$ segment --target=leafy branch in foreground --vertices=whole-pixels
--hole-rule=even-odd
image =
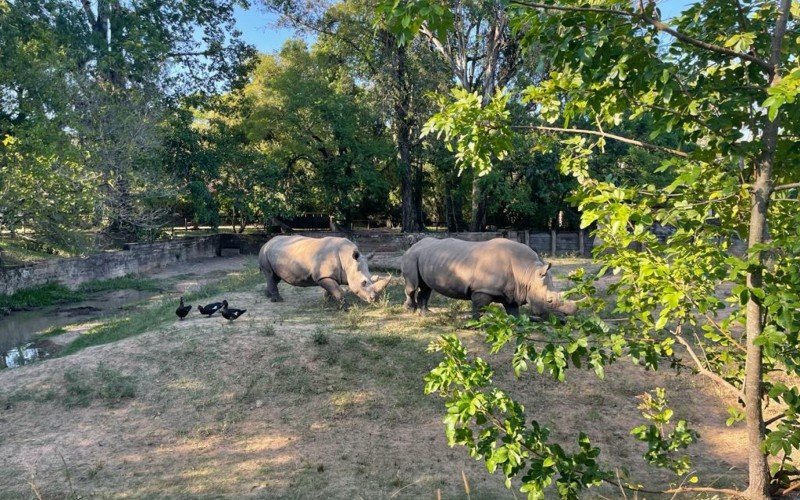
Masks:
[[[532,499],[543,498],[545,489],[553,484],[562,498],[577,498],[582,490],[615,479],[615,475],[597,462],[600,451],[582,431],[577,438],[577,452],[569,453],[560,445],[549,440],[550,431],[534,419],[529,421],[523,406],[493,383],[494,372],[489,364],[480,357],[472,359],[457,337],[448,335],[429,345],[429,351],[443,353],[444,360],[426,376],[425,393],[430,394],[436,392],[446,399],[447,414],[444,419],[449,445],[465,445],[473,457],[484,460],[490,474],[500,469],[509,488],[515,478],[521,482],[520,489]],[[605,365],[615,360],[624,352],[630,352],[634,343],[610,332],[609,327],[595,317],[570,319],[563,325],[556,321],[536,323],[525,317],[517,318],[506,315],[498,305],[488,307],[486,314],[472,325],[485,331],[491,353],[496,353],[506,345],[514,345],[512,364],[518,376],[532,366],[539,373],[563,382],[567,368],[586,366],[602,379]],[[673,410],[668,409],[664,389],[657,389],[655,395],[643,394],[641,408],[643,416],[652,424],[638,426],[630,432],[649,446],[644,458],[654,466],[668,469],[685,476],[692,466],[689,457],[675,455],[697,439],[697,433],[689,428],[684,419],[672,424]],[[651,342],[639,349],[659,351],[670,347]],[[636,490],[640,485],[624,482],[623,487]],[[580,322],[585,322],[583,331],[573,328]],[[641,356],[644,365],[650,356]]]

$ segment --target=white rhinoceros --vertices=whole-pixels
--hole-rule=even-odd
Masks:
[[[402,274],[405,280],[406,308],[413,310],[419,309],[422,315],[428,311],[427,305],[432,289],[447,297],[472,301],[474,317],[478,317],[482,308],[492,302],[502,303],[510,315],[519,315],[519,306],[528,304],[533,314],[542,315],[553,311],[569,315],[577,311],[576,302],[565,300],[562,294],[554,290],[549,264],[545,265],[534,251],[526,245],[506,239],[499,238],[483,242],[471,242],[450,238],[444,239],[424,238],[412,246],[401,258]]]
[[[375,281],[368,269],[368,257],[363,255],[354,243],[344,238],[335,237],[312,238],[301,236],[276,236],[263,245],[259,254],[260,269],[267,279],[266,295],[270,297],[272,302],[283,301],[276,284],[282,280],[289,284],[300,287],[319,286],[325,290],[325,299],[334,298],[343,307],[347,307],[341,285],[347,285],[353,293],[366,302],[372,302],[389,283],[389,277]]]

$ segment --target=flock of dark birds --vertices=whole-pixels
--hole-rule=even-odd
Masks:
[[[215,302],[205,305],[198,305],[198,309],[201,314],[210,317],[219,311],[223,318],[232,321],[236,319],[246,312],[246,309],[238,309],[229,307],[227,300],[223,300],[222,302]],[[180,306],[174,311],[181,321],[188,315],[193,306],[184,304],[184,297],[180,297]]]

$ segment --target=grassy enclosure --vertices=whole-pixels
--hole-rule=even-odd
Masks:
[[[626,435],[640,418],[637,396],[656,386],[668,388],[675,412],[693,422],[705,439],[692,450],[698,472],[723,486],[742,486],[744,465],[743,434],[725,428],[726,415],[715,402],[725,397],[696,377],[665,370],[654,374],[623,362],[608,368],[607,382],[598,381],[589,371],[571,371],[565,384],[528,374],[516,380],[508,362],[509,352],[489,357],[479,332],[463,328],[469,315],[470,302],[449,300],[435,294],[431,300],[432,314],[423,317],[404,311],[402,280],[395,279],[382,299],[371,305],[356,303],[346,312],[324,304],[319,288],[295,288],[280,284],[286,302],[272,303],[265,297],[263,281],[253,263],[184,295],[190,304],[223,297],[249,312],[234,322],[192,314],[183,322],[174,318],[175,298],[154,301],[146,308],[93,327],[76,337],[59,358],[0,373],[0,406],[5,407],[0,435],[0,489],[13,497],[114,496],[227,496],[298,498],[435,498],[438,490],[444,498],[515,498],[520,492],[504,489],[502,478],[490,476],[482,462],[471,459],[462,447],[448,448],[442,424],[443,402],[436,396],[423,396],[423,376],[438,363],[438,357],[424,351],[439,335],[455,332],[473,352],[490,359],[497,372],[495,382],[524,403],[528,411],[549,426],[558,440],[571,441],[577,428],[585,429],[602,450],[601,461],[665,487],[669,476],[648,468],[640,459],[646,448]],[[568,271],[591,262],[579,259],[556,259],[553,269],[560,285]],[[607,485],[588,493],[613,499],[621,493]]]

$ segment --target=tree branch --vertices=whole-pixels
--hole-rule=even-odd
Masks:
[[[543,131],[575,134],[592,135],[612,139],[621,142],[642,147],[646,149],[667,153],[683,158],[688,158],[689,154],[683,151],[664,147],[640,141],[615,134],[587,129],[565,128],[544,126],[528,125],[522,126],[513,126],[510,128],[524,128]]]
[[[704,492],[709,493],[719,493],[733,497],[740,498],[744,498],[744,492],[738,490],[732,489],[708,487],[679,487],[665,490],[661,493],[671,494],[692,493],[700,493]]]
[[[774,74],[774,67],[767,62],[751,54],[738,52],[724,47],[705,42],[682,33],[670,27],[661,21],[648,16],[643,12],[639,13],[614,9],[541,4],[522,0],[511,0],[510,3],[532,8],[547,10],[553,10],[569,12],[589,12],[614,15],[642,21],[652,26],[658,30],[664,32],[689,45],[720,54],[745,60],[756,64],[770,75]]]
[[[629,491],[653,494],[670,494],[675,495],[683,493],[699,493],[703,492],[710,493],[719,493],[734,497],[740,498],[744,496],[744,492],[737,490],[721,488],[705,487],[681,487],[664,490],[649,490],[640,488],[636,488],[613,481],[609,479],[603,479],[603,481],[618,487]]]
[[[768,426],[782,419],[787,415],[784,414],[779,414],[765,421],[763,425]]]
[[[341,41],[348,45],[355,50],[355,53],[361,55],[363,60],[371,71],[373,75],[379,74],[374,64],[374,61],[369,58],[363,48],[354,41],[341,35],[337,32],[321,27],[319,25],[305,21],[302,17],[290,14],[287,12],[282,12],[282,15],[292,23],[318,33],[328,35]]]
[[[97,22],[94,14],[91,9],[91,5],[90,0],[82,0],[82,2],[83,8],[87,16],[89,23],[94,27],[96,23]]]
[[[684,346],[697,367],[698,373],[711,379],[735,393],[738,401],[741,405],[741,401],[739,398],[739,390],[729,382],[717,374],[705,367],[694,351],[691,346],[680,334],[676,333],[674,336],[679,343]]]
[[[428,28],[424,23],[419,30],[426,38],[447,61],[457,74],[460,67],[456,62],[453,56],[447,48],[442,43]],[[462,86],[467,87],[468,82],[462,80]],[[462,75],[460,79],[464,80],[466,75]]]
[[[775,186],[772,188],[772,192],[800,188],[800,182],[786,184]]]

